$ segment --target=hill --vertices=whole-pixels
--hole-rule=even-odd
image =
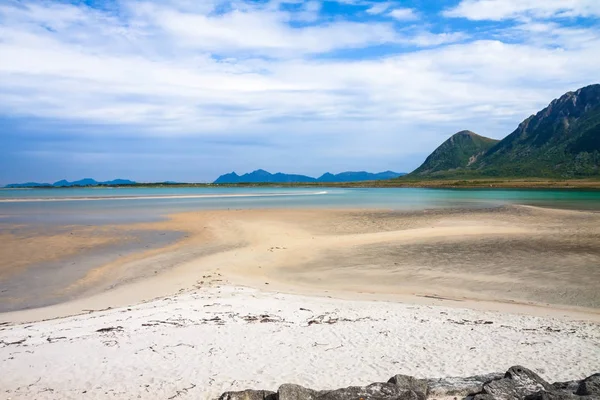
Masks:
[[[234,172],[228,174],[222,175],[212,183],[219,184],[250,183],[285,183],[298,182],[302,183],[307,182],[316,182],[315,178],[302,175],[292,175],[280,173],[272,174],[264,170],[260,169],[252,172],[241,175],[239,175]]]
[[[375,180],[384,180],[396,178],[405,175],[404,173],[399,173],[391,171],[386,171],[378,173],[371,173],[363,171],[350,171],[337,174],[326,173],[321,176],[317,178],[317,182],[329,182],[333,183],[346,182],[355,182]]]
[[[72,187],[91,186],[108,185],[106,186],[115,185],[132,185],[137,183],[130,180],[122,179],[118,179],[107,181],[99,182],[93,179],[89,178],[84,179],[70,182],[66,180],[61,180],[56,182],[52,184],[44,183],[29,182],[25,183],[9,184],[4,187],[9,188],[17,188],[56,187]]]
[[[425,161],[422,165],[410,174],[410,176],[434,176],[446,174],[455,170],[468,168],[490,149],[500,141],[484,137],[468,130],[464,130],[454,134],[437,148]]]
[[[469,141],[463,133],[462,139],[454,138],[463,132],[456,134],[434,151],[420,167],[408,176],[413,177],[443,178],[458,177],[531,177],[570,178],[600,176],[600,84],[595,84],[567,93],[551,102],[547,107],[523,121],[513,132],[496,144],[491,146],[478,156],[464,164],[465,156],[477,148],[473,135]]]
[[[27,182],[25,183],[9,184],[3,187],[8,188],[29,188],[52,187],[52,185],[48,183]]]
[[[337,174],[326,173],[317,178],[301,175],[288,174],[280,173],[272,174],[264,170],[260,169],[249,173],[239,175],[234,172],[222,175],[213,182],[217,184],[256,183],[307,183],[320,182],[327,183],[354,182],[374,180],[383,180],[396,178],[405,174],[399,173],[390,171],[386,171],[379,173],[371,173],[363,171],[353,172],[350,171]]]

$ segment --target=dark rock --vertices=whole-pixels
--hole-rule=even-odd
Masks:
[[[347,400],[351,399],[376,400],[425,400],[425,395],[411,390],[407,390],[390,383],[373,383],[373,384],[363,387],[356,386],[339,389],[325,393],[318,397],[319,400]]]
[[[578,390],[579,386],[582,381],[581,380],[578,380],[574,381],[558,382],[552,383],[552,387],[557,391],[563,391],[574,394]]]
[[[600,396],[600,373],[596,373],[588,377],[581,382],[575,394],[582,396],[587,395]]]
[[[487,382],[494,380],[501,379],[504,377],[504,373],[497,372],[499,373],[493,373],[468,377],[457,377],[430,379],[427,380],[428,390],[428,397],[434,398],[441,397],[449,397],[453,396],[460,397],[464,397],[472,394],[481,392],[483,385]]]
[[[278,392],[278,400],[315,400],[318,398],[319,392],[311,389],[305,388],[299,385],[291,384],[284,384],[279,387]]]
[[[277,400],[277,394],[271,391],[257,390],[243,390],[245,391],[231,392],[226,392],[222,394],[219,398],[219,400]]]
[[[278,391],[278,400],[357,400],[361,399],[366,400],[425,400],[426,397],[424,393],[411,390],[407,390],[390,383],[374,383],[365,387],[353,386],[330,391],[317,391],[297,385],[289,384],[285,384],[280,387]]]
[[[550,392],[554,390],[552,386],[538,375],[532,371],[521,366],[515,366],[510,368],[505,374],[504,378],[497,380],[493,380],[484,384],[482,394],[489,394],[498,400],[519,400],[530,394],[540,391],[546,391]]]
[[[276,392],[260,390],[250,390],[223,393],[218,400],[421,400],[452,397],[473,400],[600,400],[600,372],[580,381],[557,382],[550,384],[534,372],[521,366],[513,366],[505,374],[497,373],[460,378],[419,379],[405,375],[395,375],[386,383],[374,383],[367,386],[354,386],[333,390],[315,390],[292,384],[282,384]]]
[[[402,389],[406,390],[410,390],[422,393],[427,396],[428,390],[428,385],[427,380],[423,379],[418,379],[411,376],[406,375],[398,374],[389,379],[388,382]]]
[[[543,391],[539,391],[533,394],[530,394],[524,397],[524,400],[572,400],[581,399],[580,397],[568,392],[562,391],[555,391],[551,392]]]
[[[473,399],[471,400],[493,400],[497,399],[492,395],[488,394],[477,394],[471,398]]]

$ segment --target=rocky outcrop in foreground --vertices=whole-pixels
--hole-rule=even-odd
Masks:
[[[580,381],[558,382],[550,384],[534,372],[521,366],[513,366],[505,374],[499,373],[462,378],[418,379],[410,376],[397,375],[389,379],[387,383],[375,383],[362,387],[356,386],[332,390],[324,390],[318,391],[292,384],[282,384],[276,392],[261,390],[250,390],[223,393],[218,400],[417,400],[451,398],[464,398],[472,400],[600,400],[600,372]]]

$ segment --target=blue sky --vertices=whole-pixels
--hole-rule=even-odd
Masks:
[[[143,181],[171,180],[201,182],[233,170],[242,173],[257,169],[314,175],[347,170],[412,171],[440,142],[461,129],[500,139],[515,129],[519,122],[565,92],[600,81],[600,0],[426,0],[382,1],[360,0],[315,1],[282,0],[240,1],[202,0],[22,1],[0,0],[0,184],[91,177],[102,180],[120,177]]]

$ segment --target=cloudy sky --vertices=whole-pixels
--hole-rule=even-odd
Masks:
[[[318,175],[326,171],[363,170],[411,171],[439,144],[456,131],[467,129],[499,139],[511,132],[519,122],[565,92],[600,81],[600,0],[415,0],[393,1],[351,0],[321,1],[128,0],[30,1],[0,0],[0,184],[24,181],[50,181],[91,177],[98,179],[128,178],[140,181],[210,181],[226,171],[246,172],[256,169]]]

